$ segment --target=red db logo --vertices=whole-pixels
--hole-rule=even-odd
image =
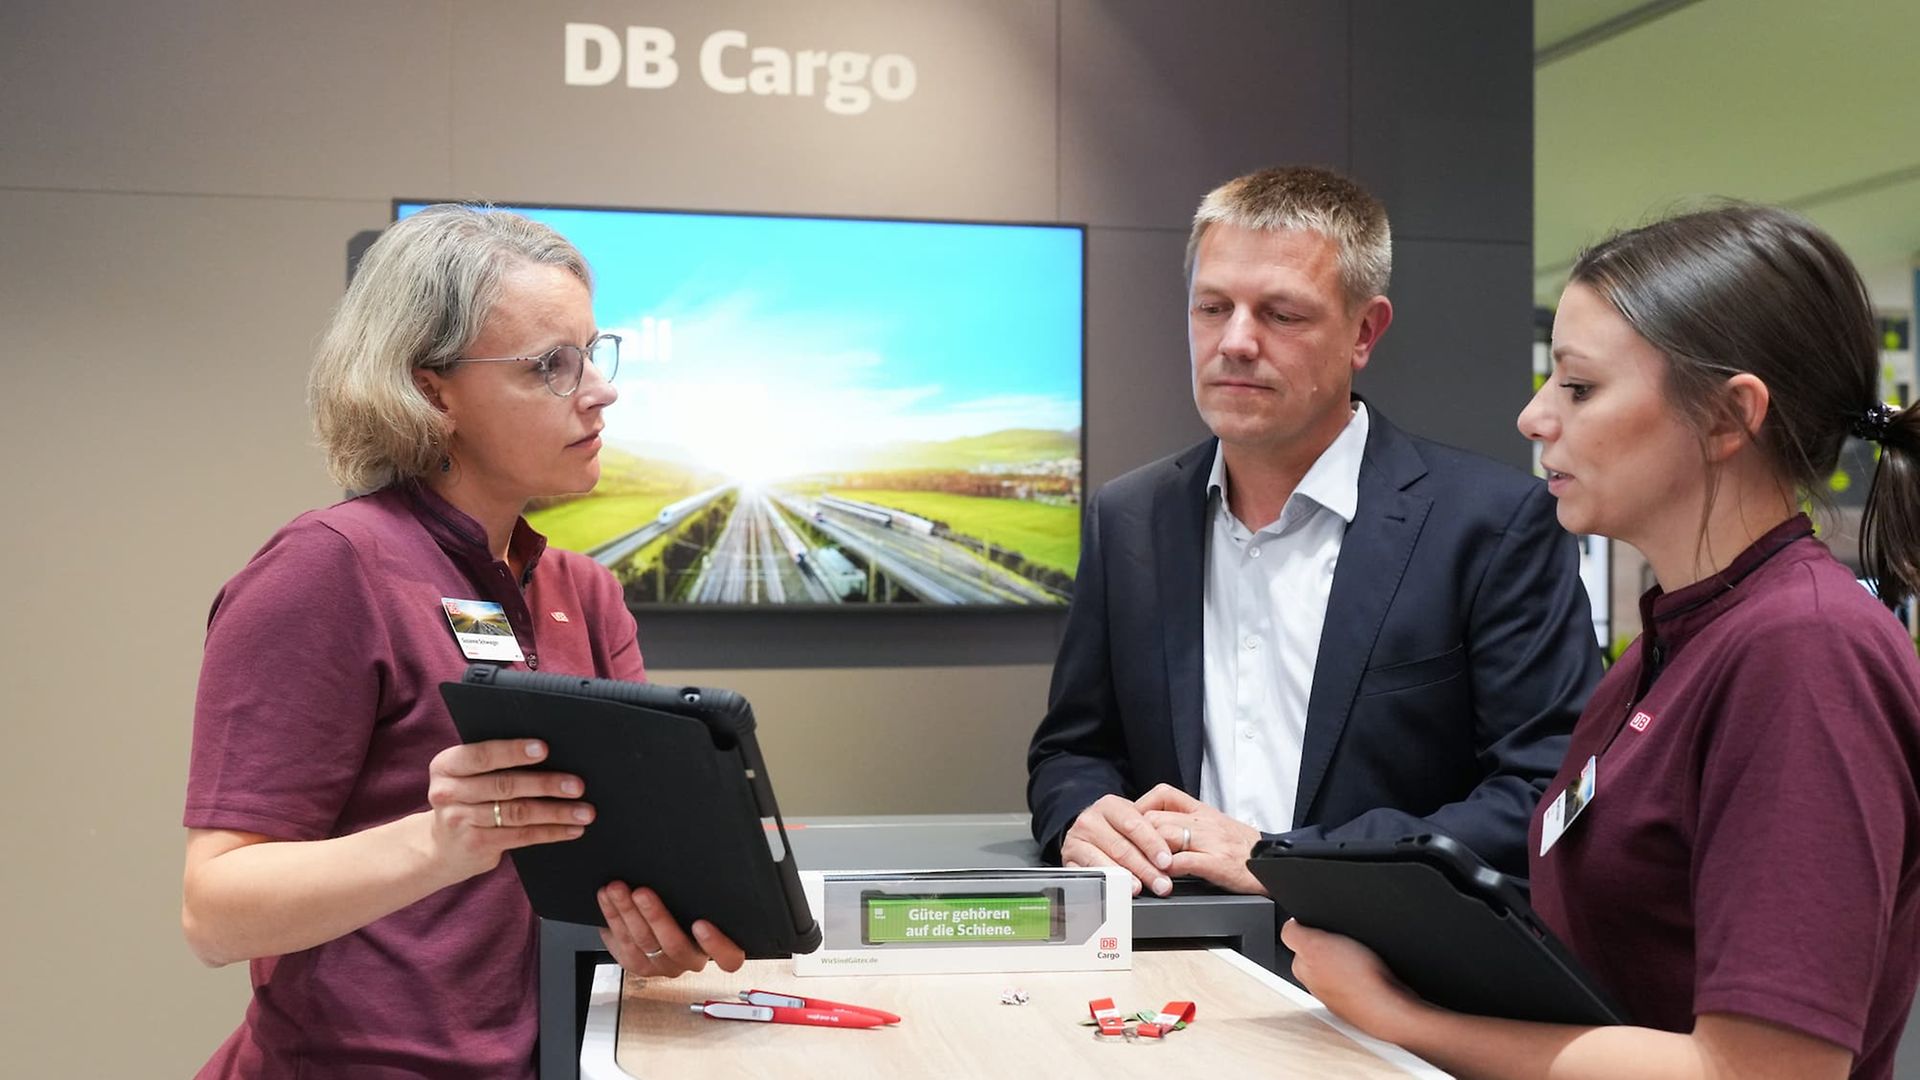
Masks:
[[[1649,713],[1642,711],[1637,711],[1628,722],[1635,731],[1644,732],[1653,720]]]
[[[1117,937],[1104,937],[1100,939],[1099,948],[1104,951],[1111,951],[1117,949]]]

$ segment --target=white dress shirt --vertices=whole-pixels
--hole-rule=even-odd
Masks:
[[[1309,698],[1330,590],[1345,532],[1356,511],[1359,473],[1369,427],[1365,405],[1357,403],[1348,424],[1309,469],[1286,501],[1279,519],[1253,533],[1229,508],[1227,467],[1217,447],[1209,483],[1210,534],[1205,579],[1203,634],[1205,752],[1201,772],[1200,800],[1267,833],[1292,829]]]

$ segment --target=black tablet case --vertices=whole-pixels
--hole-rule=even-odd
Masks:
[[[1341,933],[1370,946],[1408,987],[1430,1002],[1459,1012],[1515,1019],[1588,1025],[1628,1024],[1626,1015],[1536,918],[1517,883],[1482,863],[1468,848],[1447,836],[1423,835],[1396,840],[1329,842],[1268,841],[1256,846],[1248,865],[1279,907],[1302,924]]]
[[[441,692],[463,741],[532,737],[547,741],[550,756],[535,767],[581,775],[597,817],[578,840],[516,848],[510,854],[534,910],[545,919],[605,926],[594,894],[612,880],[654,889],[683,927],[706,918],[757,960],[810,952],[821,943],[821,929],[809,911],[754,733],[753,713],[744,698],[732,692],[528,672],[476,663],[460,682],[441,683]]]

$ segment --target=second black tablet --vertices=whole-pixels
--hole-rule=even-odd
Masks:
[[[613,880],[653,889],[683,926],[706,918],[743,948],[750,958],[775,958],[812,951],[821,941],[821,930],[808,908],[755,736],[752,712],[744,698],[727,690],[685,688],[518,671],[477,664],[461,680],[440,687],[463,741],[536,737],[548,743],[550,756],[536,767],[581,775],[597,818],[577,840],[515,849],[510,855],[535,912],[547,919],[604,926],[594,893]]]
[[[1247,865],[1280,908],[1303,924],[1347,935],[1370,947],[1407,986],[1431,1003],[1461,1012],[1514,1019],[1589,1025],[1627,1024],[1626,1015],[1533,915],[1518,887],[1448,836],[1424,835],[1395,840],[1298,843],[1278,841],[1259,844]]]

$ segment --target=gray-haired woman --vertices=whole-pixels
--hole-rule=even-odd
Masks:
[[[300,517],[276,533],[214,600],[198,692],[188,795],[183,927],[193,951],[211,966],[250,959],[254,996],[242,1025],[203,1068],[201,1076],[532,1077],[535,1034],[535,920],[504,851],[579,837],[594,815],[580,778],[534,768],[547,751],[535,740],[461,744],[436,688],[470,661],[453,623],[476,614],[511,628],[508,662],[539,670],[637,680],[645,677],[634,624],[613,576],[584,556],[548,548],[520,514],[531,497],[591,490],[598,478],[602,411],[614,401],[619,342],[595,326],[589,269],[575,248],[550,229],[512,213],[439,205],[398,222],[370,248],[319,346],[310,381],[311,410],[335,481],[365,495]],[[744,962],[740,949],[705,922],[683,931],[652,892],[612,882],[601,894],[607,947],[628,970],[671,977],[715,960],[730,971]]]

